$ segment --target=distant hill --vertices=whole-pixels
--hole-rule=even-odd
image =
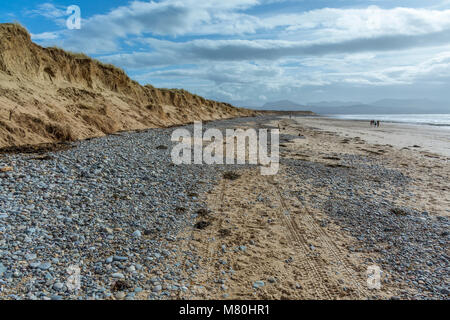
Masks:
[[[299,110],[301,111],[295,110],[260,110],[262,109],[258,110],[259,114],[274,115],[284,115],[303,116],[316,116],[318,115],[310,111],[304,110]]]
[[[281,100],[279,101],[269,102],[265,104],[260,108],[258,109],[265,110],[277,110],[290,111],[294,111],[307,110],[307,107],[303,105],[299,104],[296,103],[289,100]]]
[[[322,101],[320,102],[315,102],[307,103],[306,105],[310,106],[329,107],[337,107],[352,106],[359,105],[363,104],[363,103],[355,101],[350,101],[346,102],[340,101]]]
[[[329,106],[323,106],[317,105],[308,109],[314,112],[321,114],[420,114],[433,113],[437,114],[444,113],[450,113],[450,103],[439,101],[435,101],[424,99],[382,99],[369,104],[358,103],[353,105]]]
[[[261,109],[264,110],[284,110],[288,111],[301,110],[307,110],[319,114],[415,114],[424,114],[428,113],[441,114],[450,113],[450,103],[442,101],[435,101],[427,99],[383,99],[371,103],[351,102],[331,101],[315,102],[304,105],[287,100],[266,103]]]

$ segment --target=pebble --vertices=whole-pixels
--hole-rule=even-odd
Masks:
[[[50,269],[52,265],[51,264],[50,262],[46,262],[42,263],[37,267],[42,270],[46,270]]]
[[[26,254],[25,257],[26,260],[29,261],[35,260],[37,257],[37,255],[35,254]]]
[[[114,256],[113,259],[113,261],[121,261],[119,262],[127,261],[128,259],[128,257],[116,256]]]
[[[7,270],[7,269],[1,262],[0,265],[0,276],[4,276],[3,275]]]
[[[53,285],[53,289],[57,291],[61,291],[64,287],[64,284],[60,282],[58,282]]]
[[[257,289],[265,286],[265,285],[264,281],[255,281],[253,284],[253,288]]]
[[[142,234],[141,231],[137,230],[135,231],[134,231],[132,235],[134,236],[132,237],[139,238],[143,235]]]
[[[120,300],[124,299],[126,295],[124,292],[120,291],[121,292],[117,292],[115,295],[116,298]]]
[[[162,291],[162,287],[161,285],[157,285],[153,287],[152,292],[157,293],[161,291]]]

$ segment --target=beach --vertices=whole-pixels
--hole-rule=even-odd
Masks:
[[[420,140],[424,146],[437,144],[427,140],[430,134],[427,128],[420,138],[406,142],[393,142],[389,132],[408,132],[420,136],[419,130],[393,125],[374,129],[364,123],[323,119],[266,116],[206,122],[203,127],[219,129],[280,128],[280,171],[274,176],[263,176],[256,165],[174,165],[170,160],[172,128],[131,131],[72,143],[66,150],[36,154],[0,154],[0,264],[0,296],[4,299],[111,299],[115,300],[168,299],[364,299],[448,299],[448,266],[450,183],[449,157],[438,150],[411,147]],[[81,274],[80,288],[74,291],[67,284],[67,269],[77,265]],[[368,285],[368,270],[380,270],[380,286],[374,289]],[[192,131],[192,124],[180,127]]]
[[[450,300],[450,76],[450,0],[400,1],[240,1],[79,1],[72,5],[67,1],[3,1],[1,8],[0,39],[0,300],[75,301],[144,301],[154,315],[159,307],[164,315],[217,317],[254,315],[281,318],[280,311],[301,316],[308,301],[321,301],[320,312],[327,301]],[[129,316],[134,308],[122,308]]]
[[[301,123],[304,125],[317,128],[322,130],[334,132],[342,136],[355,138],[359,137],[371,144],[391,145],[397,148],[407,148],[434,153],[450,157],[450,126],[446,127],[427,125],[399,123],[381,122],[381,126],[376,128],[370,126],[370,120],[347,120],[335,119],[323,117],[324,118],[301,118]]]
[[[450,198],[448,157],[434,153],[404,146],[413,144],[415,140],[388,145],[389,131],[419,134],[418,129],[398,124],[387,126],[385,136],[359,122],[302,117],[291,120],[285,118],[266,122],[270,127],[281,127],[281,168],[278,175],[271,177],[260,176],[255,169],[245,170],[237,181],[222,180],[221,184],[204,198],[210,212],[199,219],[210,221],[212,225],[205,230],[193,232],[189,245],[205,255],[199,262],[203,271],[199,275],[196,293],[183,295],[188,298],[225,299],[448,299],[448,290],[445,278],[448,274],[448,259],[445,253],[448,242],[448,222]],[[369,290],[367,284],[367,271],[370,266],[380,267],[383,273],[381,289]],[[429,132],[426,127],[420,141],[428,143]],[[254,127],[257,122],[249,122],[243,129]]]

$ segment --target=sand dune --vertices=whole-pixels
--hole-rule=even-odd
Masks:
[[[157,89],[150,85],[142,86],[129,78],[123,70],[111,65],[107,65],[81,54],[70,53],[58,48],[44,48],[32,42],[29,33],[18,24],[0,24],[0,147],[82,139],[90,137],[99,136],[119,131],[168,126],[187,123],[197,120],[209,120],[252,115],[254,111],[234,107],[229,104],[208,100],[183,90]]]

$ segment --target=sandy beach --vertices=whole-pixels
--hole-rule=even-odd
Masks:
[[[443,127],[427,125],[418,125],[399,123],[382,123],[379,128],[370,127],[369,121],[353,120],[345,120],[326,118],[314,118],[298,118],[298,121],[303,125],[310,127],[314,127],[322,130],[334,132],[342,136],[354,138],[359,137],[371,144],[391,145],[397,148],[408,148],[435,153],[446,156],[450,158],[450,127]]]
[[[362,123],[320,119],[265,116],[217,121],[205,123],[205,128],[280,128],[280,170],[275,176],[262,176],[257,165],[174,165],[170,160],[170,136],[174,128],[127,132],[74,143],[67,149],[36,154],[0,154],[0,219],[1,271],[5,280],[0,283],[0,298],[5,299],[258,299],[448,299],[448,260],[450,200],[450,174],[448,156],[435,149],[409,147],[419,142],[424,146],[439,145],[429,139],[430,133],[400,125],[387,125],[374,130]],[[71,292],[65,284],[69,265],[79,266],[83,281],[79,290]],[[368,287],[368,269],[374,267],[380,270],[380,288]],[[413,140],[392,139],[392,132],[418,136]]]
[[[424,128],[423,132],[414,127],[394,124],[370,131],[362,122],[304,118],[267,121],[268,126],[280,127],[282,140],[282,170],[274,177],[261,177],[256,170],[245,170],[237,181],[224,180],[204,198],[209,211],[200,216],[199,221],[208,221],[212,225],[205,230],[194,230],[190,237],[189,246],[203,255],[199,262],[202,270],[194,282],[195,293],[183,294],[182,298],[221,299],[419,299],[437,297],[433,291],[448,297],[442,277],[449,262],[440,255],[445,251],[441,244],[448,244],[447,218],[450,213],[450,173],[447,155],[438,154],[439,150],[445,150],[445,132]],[[374,265],[380,266],[383,271],[383,284],[380,290],[369,290],[367,284],[367,268]],[[445,222],[434,240],[422,235],[432,230],[431,224],[438,222]],[[418,142],[437,148],[427,151],[417,148],[406,148]],[[430,140],[435,134],[443,139],[442,145]],[[391,135],[399,133],[408,138],[405,142],[400,135],[391,140]],[[429,250],[436,250],[434,259],[428,254]],[[250,121],[243,129],[252,127],[256,124]]]
[[[174,1],[2,1],[0,31],[0,301],[29,301],[139,300],[145,312],[178,319],[260,317],[279,319],[282,312],[301,318],[310,305],[313,314],[332,310],[340,314],[356,313],[347,302],[325,306],[325,301],[450,300],[450,0],[358,1]],[[97,311],[118,314],[112,304]],[[137,308],[120,308],[127,317]],[[44,315],[56,312],[48,307]],[[341,304],[351,310],[341,312]]]

